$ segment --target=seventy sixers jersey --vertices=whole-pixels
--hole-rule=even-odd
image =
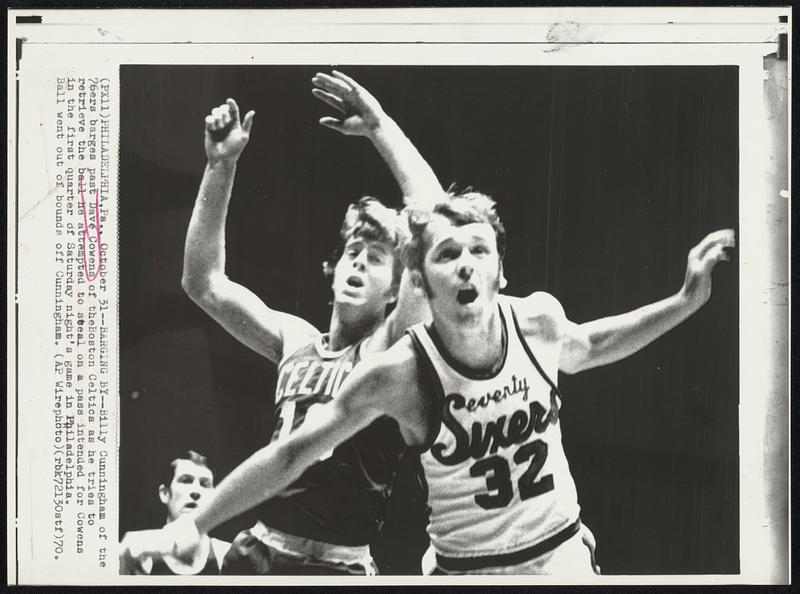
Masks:
[[[576,489],[563,451],[559,421],[560,393],[549,377],[556,377],[558,366],[558,349],[543,342],[537,349],[538,361],[525,341],[510,304],[501,300],[500,311],[506,347],[504,363],[498,372],[490,377],[480,376],[453,361],[441,347],[436,333],[422,325],[415,326],[410,332],[423,364],[432,366],[441,383],[442,421],[434,445],[420,457],[429,492],[428,501],[431,513],[428,531],[436,554],[453,558],[470,558],[502,555],[537,546],[575,523],[579,516]]]
[[[381,527],[393,480],[406,447],[395,420],[383,416],[327,454],[306,470],[304,474],[280,495],[266,502],[261,509],[260,519],[268,526],[293,535],[339,545],[358,546],[369,544],[377,535]],[[320,336],[284,359],[279,366],[276,393],[276,424],[271,442],[283,439],[323,405],[335,398],[344,380],[360,359],[361,342],[336,352],[328,351],[325,345],[326,336]]]

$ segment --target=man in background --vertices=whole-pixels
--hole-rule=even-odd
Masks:
[[[214,477],[206,457],[192,450],[187,450],[166,465],[162,479],[158,487],[158,498],[165,508],[165,525],[170,524],[184,514],[193,512],[214,488]],[[120,557],[120,574],[137,575],[216,575],[220,573],[223,558],[230,547],[230,543],[203,534],[198,547],[184,557],[168,555],[155,557],[145,554],[130,553]]]

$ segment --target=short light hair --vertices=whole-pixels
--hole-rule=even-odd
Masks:
[[[403,268],[400,251],[408,236],[407,226],[404,221],[404,217],[397,211],[382,204],[377,198],[366,196],[348,206],[339,234],[339,242],[327,261],[322,264],[326,278],[332,279],[336,265],[344,251],[344,247],[351,238],[356,237],[369,241],[377,241],[387,246],[395,257],[393,275],[393,284],[399,284]]]
[[[420,209],[409,208],[407,214],[410,237],[403,250],[403,262],[408,269],[422,270],[425,254],[429,246],[425,245],[424,234],[426,228],[436,215],[444,217],[457,227],[473,223],[489,223],[495,232],[497,248],[501,263],[504,257],[506,246],[506,231],[496,211],[496,203],[490,196],[467,188],[464,192],[456,193],[451,189],[431,207]]]

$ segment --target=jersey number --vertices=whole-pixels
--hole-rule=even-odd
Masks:
[[[296,409],[296,401],[286,401],[280,409],[281,426],[276,441],[283,441],[287,439],[292,431],[295,419]],[[313,414],[312,410],[317,411],[316,407],[322,406],[322,403],[313,403],[306,411],[303,421],[305,421],[309,414]],[[333,448],[323,454],[318,460],[321,461],[330,457],[333,452]],[[298,428],[302,425],[302,421]]]
[[[494,455],[478,461],[470,467],[470,476],[475,477],[486,476],[486,489],[491,492],[475,495],[475,502],[484,509],[494,509],[507,506],[513,497],[513,486],[511,480],[509,464],[505,458],[499,455]],[[513,457],[514,462],[519,465],[530,459],[530,464],[517,482],[521,500],[525,500],[545,493],[554,489],[553,474],[548,474],[536,480],[546,460],[548,451],[547,443],[541,440],[536,440],[525,444],[516,451]]]

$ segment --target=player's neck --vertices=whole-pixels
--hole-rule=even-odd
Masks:
[[[470,326],[462,324],[447,323],[443,320],[435,321],[436,332],[450,355],[459,363],[471,369],[480,370],[491,370],[502,360],[504,351],[502,321],[498,308],[494,306],[483,322],[474,326]]]
[[[335,303],[331,318],[329,329],[329,342],[328,346],[332,351],[337,351],[347,347],[374,333],[385,320],[385,316],[381,314],[365,315],[363,309],[356,311],[352,311]]]

